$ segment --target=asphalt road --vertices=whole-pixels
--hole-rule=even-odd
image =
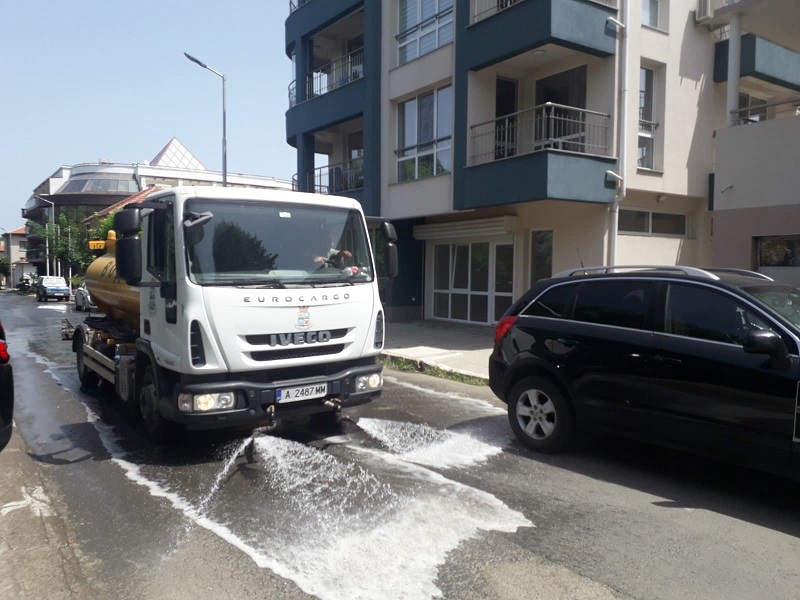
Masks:
[[[383,399],[349,412],[341,433],[333,436],[304,426],[254,437],[253,453],[243,452],[248,436],[187,435],[170,447],[155,445],[121,417],[116,402],[101,390],[81,390],[69,342],[60,341],[60,320],[79,321],[83,316],[64,303],[37,304],[33,298],[5,292],[0,295],[0,318],[5,324],[16,377],[17,407],[13,445],[0,458],[0,592],[1,598],[319,598],[327,600],[362,598],[542,599],[571,598],[795,598],[800,587],[800,487],[794,482],[665,450],[613,439],[590,440],[569,455],[541,456],[526,451],[512,439],[503,407],[487,389],[389,370]]]

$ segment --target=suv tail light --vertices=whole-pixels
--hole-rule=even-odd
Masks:
[[[0,364],[6,364],[10,359],[7,349],[7,345],[5,341],[0,340]]]
[[[497,346],[498,344],[517,320],[517,316],[504,316],[498,323],[496,327],[494,339],[494,345]]]

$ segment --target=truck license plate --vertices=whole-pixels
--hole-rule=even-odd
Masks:
[[[276,398],[278,403],[282,403],[320,398],[327,396],[327,383],[304,386],[282,389],[277,390]]]

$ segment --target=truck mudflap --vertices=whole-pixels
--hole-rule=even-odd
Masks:
[[[352,367],[330,376],[276,381],[270,383],[232,380],[222,382],[176,385],[173,397],[161,397],[159,407],[163,417],[181,424],[191,430],[214,429],[233,427],[259,427],[273,424],[281,420],[326,412],[336,412],[343,408],[364,404],[379,398],[382,390],[382,366],[377,360],[375,364]],[[207,411],[196,410],[198,396],[232,392],[235,396],[235,407],[227,410]],[[190,396],[192,400],[192,411],[186,411]]]

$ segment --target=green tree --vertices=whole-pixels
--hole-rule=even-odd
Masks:
[[[224,221],[214,229],[212,252],[217,272],[259,270],[268,271],[274,269],[277,255],[268,253],[264,247],[262,241],[244,230],[237,224],[228,221]]]
[[[9,258],[4,256],[0,256],[0,276],[10,277],[11,273],[10,266],[10,262]]]

